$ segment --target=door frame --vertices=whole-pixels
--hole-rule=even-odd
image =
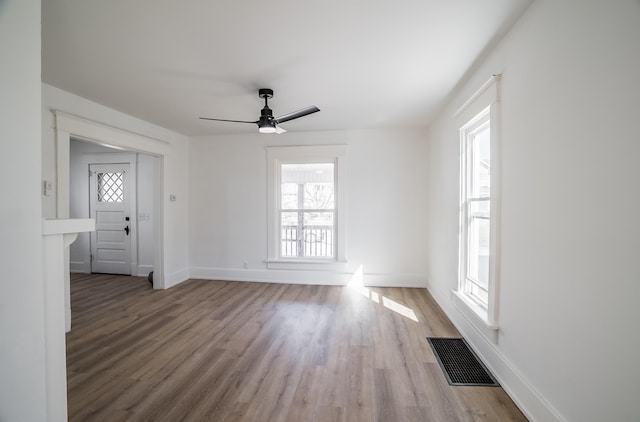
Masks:
[[[164,289],[170,287],[165,284],[164,251],[164,201],[163,203],[165,179],[164,166],[165,157],[170,153],[171,145],[167,142],[123,130],[75,116],[56,110],[52,110],[55,120],[56,146],[56,183],[57,187],[56,206],[56,219],[69,219],[70,195],[70,142],[72,137],[81,140],[129,152],[140,152],[157,157],[157,170],[154,176],[154,208],[155,216],[153,220],[154,242],[155,246],[154,257],[154,270],[153,285],[154,289]],[[70,300],[69,281],[69,253],[67,248],[65,255],[65,300],[69,309]]]
[[[89,193],[91,188],[91,164],[129,164],[129,172],[127,175],[129,187],[128,191],[129,199],[129,209],[127,210],[130,218],[129,222],[130,230],[130,271],[132,276],[139,276],[138,263],[138,246],[137,205],[138,201],[137,194],[137,158],[135,153],[88,153],[82,155],[81,160],[82,166],[87,168],[87,178],[89,185]],[[92,247],[91,235],[89,237],[89,243],[87,248],[83,251],[83,262],[87,264],[87,273],[92,272],[92,260],[90,259]],[[86,204],[87,215],[91,216],[91,197],[88,197]]]

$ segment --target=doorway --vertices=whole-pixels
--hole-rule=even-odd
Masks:
[[[70,159],[70,150],[71,138],[76,139],[95,146],[107,146],[116,150],[142,154],[153,161],[153,209],[155,213],[148,222],[152,232],[153,256],[150,260],[153,270],[153,288],[158,289],[164,289],[169,287],[165,279],[164,257],[165,251],[164,226],[163,222],[166,205],[162,199],[164,194],[165,174],[165,161],[171,150],[171,143],[102,124],[53,109],[56,144],[56,184],[58,188],[56,196],[56,218],[63,219],[75,214],[71,212],[70,193],[71,176]],[[67,318],[70,322],[69,276],[70,263],[68,254],[65,258],[65,299],[68,313]],[[72,246],[82,242],[80,236]],[[88,263],[90,257],[83,261]],[[88,196],[88,186],[85,191]],[[132,219],[134,225],[137,219]],[[90,243],[87,237],[86,244]]]
[[[149,154],[114,149],[72,137],[70,144],[69,160],[70,174],[69,210],[71,218],[96,218],[96,231],[80,235],[70,248],[70,272],[119,274],[147,277],[155,268],[155,258],[157,254],[156,233],[156,221],[158,202],[158,185],[159,158]]]

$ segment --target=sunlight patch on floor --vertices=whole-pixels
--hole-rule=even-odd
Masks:
[[[384,296],[382,296],[378,293],[364,286],[364,277],[362,264],[360,265],[354,273],[350,281],[347,286],[352,290],[376,303],[380,304],[381,302],[384,307],[403,316],[416,322],[419,322],[415,312],[410,308],[402,304]]]

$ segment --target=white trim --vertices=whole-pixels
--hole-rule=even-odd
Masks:
[[[166,274],[164,279],[164,283],[161,287],[156,285],[156,272],[154,269],[154,282],[153,280],[154,289],[168,289],[181,283],[189,279],[189,273],[187,269],[184,269],[170,274]]]
[[[450,320],[472,348],[495,376],[503,388],[529,420],[535,421],[566,422],[565,418],[545,399],[514,365],[503,355],[494,342],[490,340],[479,330],[477,325],[465,317],[460,308],[456,307],[451,296],[447,292],[440,289],[429,288],[428,290]]]
[[[427,282],[426,276],[421,274],[402,273],[400,274],[385,274],[363,273],[363,286],[368,287],[392,287],[415,288],[426,288]]]
[[[498,340],[498,336],[499,326],[494,324],[488,320],[486,310],[478,305],[464,294],[456,290],[452,290],[452,300],[464,318],[473,325],[487,338],[492,340],[492,342],[497,344]]]
[[[139,277],[147,277],[150,272],[154,271],[154,267],[150,265],[138,265],[137,268],[137,274],[135,274]]]
[[[53,220],[42,220],[42,243],[43,247],[41,257],[43,268],[43,297],[41,298],[43,305],[44,336],[43,340],[45,367],[45,391],[48,420],[67,420],[67,394],[65,337],[62,333],[70,331],[70,308],[65,305],[66,294],[65,289],[68,285],[69,274],[68,269],[68,247],[76,239],[79,232],[91,231],[95,230],[95,221],[91,219],[55,219]]]
[[[301,270],[333,271],[345,271],[346,269],[347,262],[343,261],[329,260],[319,259],[315,260],[311,259],[269,259],[265,261],[268,269],[278,269]]]
[[[80,273],[89,274],[90,272],[90,263],[85,261],[81,262],[70,262],[69,264],[71,273]]]
[[[292,270],[241,269],[192,267],[190,270],[190,278],[195,279],[221,280],[228,281],[255,282],[285,284],[329,285],[347,285],[352,275],[344,273],[337,273],[318,271]]]
[[[500,88],[501,75],[500,74],[494,75],[477,90],[454,114],[457,127],[462,127],[475,116],[488,106],[499,101],[501,93]]]
[[[74,137],[78,137],[107,147],[144,152],[161,155],[166,155],[169,151],[170,145],[168,142],[147,136],[138,134],[111,126],[76,116],[57,110],[52,110],[56,120],[56,130],[71,133]]]
[[[499,326],[500,257],[501,185],[500,181],[501,175],[500,151],[501,147],[500,85],[501,75],[495,75],[484,84],[455,114],[457,125],[460,129],[460,157],[459,170],[461,183],[467,184],[465,159],[467,147],[466,142],[467,129],[477,123],[480,118],[488,108],[490,127],[490,145],[491,163],[490,184],[491,188],[490,199],[491,208],[490,215],[490,241],[488,305],[486,310],[481,308],[465,297],[463,286],[466,275],[466,258],[463,244],[467,242],[466,237],[466,215],[463,210],[464,192],[460,191],[460,219],[458,285],[457,304],[462,308],[467,307],[465,312],[471,322],[477,324],[477,329],[485,334],[487,339],[497,343],[496,331]]]
[[[324,285],[349,285],[352,281],[355,274],[348,272],[331,272],[308,270],[282,270],[260,269],[215,268],[201,267],[191,267],[190,272],[190,279],[197,279],[270,283],[285,284]],[[365,274],[361,275],[363,285],[369,287],[392,287],[425,288],[426,284],[426,276],[419,274]]]
[[[51,110],[55,119],[56,147],[56,169],[57,195],[56,202],[57,218],[69,218],[69,195],[70,143],[71,137],[105,146],[150,154],[157,157],[158,170],[154,176],[154,185],[156,190],[154,208],[155,217],[153,221],[155,251],[154,258],[154,289],[164,289],[170,287],[165,281],[164,258],[164,208],[165,204],[162,199],[164,194],[164,157],[170,153],[171,146],[166,142],[150,137],[137,134],[55,110]],[[65,265],[68,273],[69,267],[68,260]],[[179,276],[171,281],[176,284],[175,280],[180,278]],[[188,273],[186,268],[182,273]]]

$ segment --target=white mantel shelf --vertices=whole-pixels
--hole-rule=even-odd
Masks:
[[[95,231],[95,219],[44,219],[42,225],[43,263],[45,334],[47,421],[67,421],[66,353],[65,338],[65,332],[70,330],[71,319],[69,277],[68,247],[77,237],[78,233]]]

